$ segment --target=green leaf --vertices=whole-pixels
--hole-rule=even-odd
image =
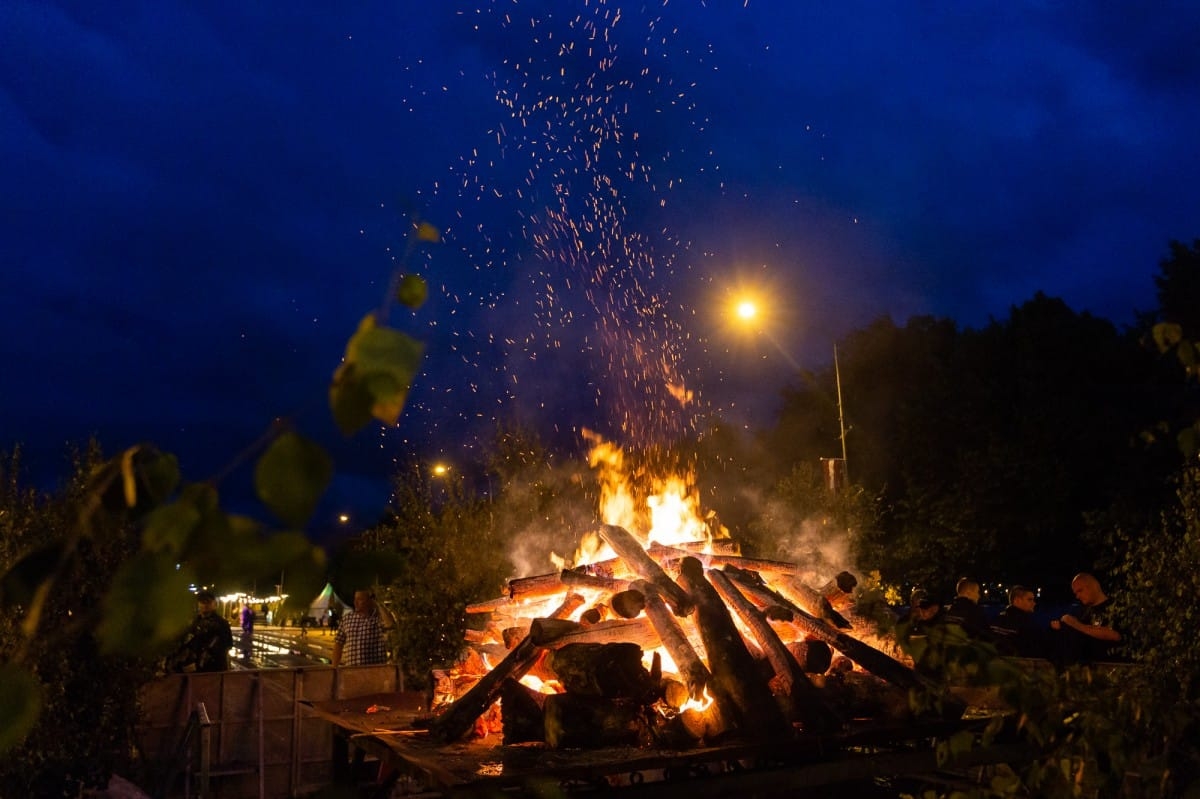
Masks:
[[[194,614],[194,600],[189,589],[195,581],[195,575],[188,566],[178,566],[172,557],[164,553],[141,552],[125,563],[116,573],[102,609],[103,613],[97,633],[105,652],[140,655],[155,653],[165,644],[174,640],[186,629]]]
[[[176,490],[180,483],[181,475],[177,457],[170,453],[165,453],[152,448],[144,451],[144,457],[136,466],[144,500],[154,507],[163,502]]]
[[[330,401],[335,420],[344,434],[352,434],[368,422],[367,414],[389,425],[397,423],[413,379],[420,366],[425,345],[400,331],[377,325],[374,313],[363,318],[358,329],[348,342],[343,362],[335,373],[330,390]]]
[[[41,707],[41,686],[32,674],[14,663],[0,664],[0,753],[21,743],[36,723]]]
[[[175,502],[158,507],[148,515],[142,535],[143,546],[147,551],[168,553],[178,558],[186,549],[193,533],[201,521],[202,516],[200,510],[192,500],[182,498]]]
[[[1176,323],[1169,323],[1165,322],[1154,325],[1152,332],[1154,340],[1160,353],[1164,353],[1182,340],[1182,327]]]
[[[354,364],[344,361],[335,373],[330,389],[330,405],[335,422],[344,435],[349,436],[359,431],[371,421],[374,401],[370,391],[358,380]]]
[[[1196,350],[1192,341],[1184,339],[1180,341],[1177,350],[1177,357],[1184,366],[1190,368],[1196,365],[1197,361],[1196,356]]]
[[[63,547],[62,543],[54,543],[28,553],[18,560],[0,579],[0,607],[8,608],[16,605],[29,606],[39,586],[48,580],[62,555]]]
[[[428,294],[428,287],[426,282],[421,276],[409,273],[404,275],[401,279],[397,291],[397,300],[407,307],[414,309],[420,308],[426,301]]]
[[[949,751],[952,757],[956,757],[964,754],[968,752],[974,747],[975,741],[975,735],[969,731],[961,731],[952,735],[949,740]]]
[[[311,516],[332,478],[333,466],[331,459],[322,447],[294,432],[290,431],[279,436],[258,461],[255,471],[255,488],[258,497],[276,516],[291,526],[302,527]]]
[[[417,240],[422,242],[437,243],[440,241],[440,231],[434,226],[427,222],[422,222],[417,226],[416,233]]]
[[[264,556],[268,562],[279,565],[278,571],[284,574],[284,587],[289,597],[288,606],[298,608],[306,608],[311,599],[319,593],[324,586],[327,578],[327,560],[324,550],[311,544],[305,537],[297,533],[287,532],[274,535],[264,544]]]

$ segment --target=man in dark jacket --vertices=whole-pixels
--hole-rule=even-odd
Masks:
[[[216,612],[216,598],[210,591],[201,591],[197,596],[198,614],[177,649],[166,659],[166,670],[170,672],[217,672],[229,670],[229,651],[233,644],[230,624]]]
[[[981,593],[979,582],[963,578],[956,585],[956,597],[947,609],[942,618],[943,623],[959,625],[970,638],[980,640],[991,640],[990,624],[986,615],[978,603]]]
[[[1033,658],[1046,658],[1050,655],[1047,631],[1039,627],[1033,615],[1036,604],[1036,596],[1034,591],[1024,586],[1017,585],[1010,588],[1008,593],[1009,603],[992,624],[990,629],[1000,653],[1004,655]]]

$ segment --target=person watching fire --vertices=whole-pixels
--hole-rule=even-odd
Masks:
[[[376,602],[375,593],[369,590],[357,590],[354,595],[354,608],[341,619],[335,636],[331,662],[334,667],[385,664],[388,658],[386,634],[394,625],[394,619],[386,607]]]
[[[1065,614],[1058,620],[1050,622],[1052,629],[1062,632],[1063,661],[1067,663],[1103,661],[1113,659],[1115,646],[1121,641],[1121,635],[1111,623],[1112,602],[1103,590],[1099,581],[1094,575],[1087,573],[1078,573],[1071,582],[1072,591],[1083,608],[1076,614]]]

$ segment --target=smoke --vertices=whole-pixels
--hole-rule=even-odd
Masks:
[[[850,531],[834,523],[831,518],[816,516],[803,516],[782,500],[753,491],[757,495],[752,499],[762,511],[759,517],[751,526],[754,539],[759,546],[764,557],[797,564],[805,571],[801,579],[814,588],[824,585],[840,571],[849,571],[862,581],[862,573],[853,562]]]

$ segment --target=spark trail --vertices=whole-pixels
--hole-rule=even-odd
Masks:
[[[607,426],[610,434],[642,442],[669,439],[694,428],[704,408],[689,386],[682,357],[689,338],[679,320],[686,311],[672,303],[669,285],[688,276],[680,260],[688,248],[655,218],[681,192],[687,176],[671,173],[672,152],[666,140],[687,142],[703,131],[703,122],[688,97],[689,84],[675,72],[703,65],[703,55],[681,43],[668,18],[668,5],[630,9],[617,2],[522,2],[497,0],[459,14],[486,63],[497,65],[488,75],[501,114],[485,138],[452,168],[453,179],[435,187],[434,195],[455,205],[459,222],[447,234],[474,267],[492,275],[493,289],[477,293],[489,330],[468,334],[454,345],[464,362],[481,366],[488,347],[501,350],[503,395],[496,407],[535,405],[554,422]],[[556,417],[571,405],[589,408],[587,417],[570,422]],[[511,224],[498,226],[491,220],[508,218]]]

